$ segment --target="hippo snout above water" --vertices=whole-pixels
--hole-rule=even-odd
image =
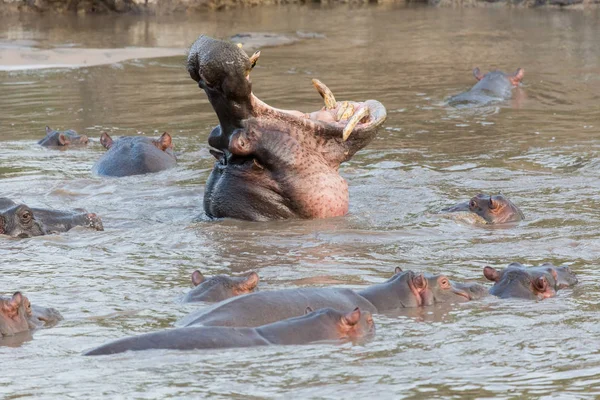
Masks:
[[[496,101],[500,101],[510,99],[512,95],[512,89],[518,86],[524,77],[524,69],[520,68],[513,74],[507,74],[501,71],[496,70],[483,74],[479,68],[475,68],[472,73],[478,81],[470,90],[451,97],[448,101],[449,105],[456,106],[460,106],[477,105],[482,106]]]
[[[205,278],[200,271],[197,270],[192,273],[191,281],[195,287],[183,298],[183,302],[218,302],[233,297],[253,292],[257,286],[259,281],[259,277],[257,273],[253,271],[241,277],[231,277],[224,275],[217,275],[209,278]]]
[[[61,147],[83,145],[87,145],[89,141],[88,137],[85,135],[80,135],[73,130],[57,131],[52,129],[48,126],[46,126],[46,136],[37,143],[45,147]]]
[[[372,141],[386,117],[386,111],[382,104],[374,100],[359,102],[346,101],[338,102],[328,88],[316,79],[312,83],[325,101],[325,107],[313,113],[272,108],[253,95],[250,73],[259,59],[260,51],[250,57],[234,44],[201,35],[191,47],[188,58],[188,71],[191,77],[206,94],[219,120],[219,125],[209,134],[208,143],[216,162],[207,183],[204,198],[204,208],[207,215],[214,218],[226,217],[258,221],[294,218],[324,218],[346,215],[349,199],[347,182],[341,177],[338,170],[341,163],[350,160],[353,155]]]
[[[469,212],[477,215],[487,224],[501,224],[521,221],[525,218],[523,213],[518,207],[502,194],[494,195],[478,194],[466,202],[463,202],[456,205],[442,210],[446,212]]]

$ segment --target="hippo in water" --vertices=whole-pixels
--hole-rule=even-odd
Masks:
[[[575,285],[578,281],[568,266],[563,266],[557,267],[549,263],[545,263],[539,266],[527,268],[519,263],[510,263],[508,267],[500,271],[488,266],[484,268],[483,272],[485,277],[489,280],[495,283],[489,291],[491,294],[501,298],[521,298],[534,300],[547,298],[555,296],[557,290]]]
[[[65,232],[76,226],[88,227],[99,231],[103,231],[103,225],[100,217],[93,213],[89,213],[81,208],[74,211],[66,211],[31,208],[23,204],[18,204],[7,198],[0,198],[0,234],[24,238],[49,234],[60,232]]]
[[[59,312],[52,308],[46,308],[38,306],[32,306],[26,296],[19,292],[15,292],[11,297],[6,297],[0,296],[0,338],[36,329],[45,326],[52,326],[63,319]]]
[[[114,140],[105,132],[101,134],[100,143],[108,150],[96,163],[93,167],[93,172],[99,175],[119,177],[144,174],[162,171],[176,166],[176,158],[173,152],[172,138],[166,131],[157,139],[138,136],[127,136]]]
[[[320,342],[335,342],[360,341],[373,336],[375,332],[375,327],[371,314],[357,307],[353,311],[345,313],[329,308],[325,308],[314,311],[308,307],[304,316],[295,317],[253,328],[217,327],[193,327],[172,329],[121,339],[89,351],[84,355],[105,355],[119,353],[127,351],[136,351],[152,349],[162,349],[185,350],[231,348],[276,345],[299,345]]]
[[[473,213],[481,217],[483,223],[488,224],[500,224],[520,221],[524,219],[524,215],[518,207],[501,194],[495,195],[478,194],[466,202],[460,203],[452,207],[441,210],[447,212],[461,212],[463,211]]]
[[[479,68],[475,68],[472,73],[478,81],[470,90],[451,97],[448,101],[449,105],[454,106],[485,105],[493,102],[507,100],[511,98],[512,93],[512,89],[518,86],[524,76],[524,71],[521,67],[512,75],[496,70],[482,74]]]
[[[209,278],[205,278],[200,271],[196,270],[192,274],[191,278],[194,289],[187,293],[183,300],[185,302],[217,302],[241,295],[253,292],[258,284],[259,280],[259,275],[255,272],[251,272],[245,276],[239,277],[231,277],[224,275],[217,275]]]
[[[46,126],[46,136],[37,143],[45,147],[60,147],[82,145],[87,145],[89,141],[87,135],[80,135],[73,130],[57,131],[52,129],[48,126]]]
[[[221,124],[213,129],[208,138],[211,153],[217,160],[207,182],[204,198],[204,208],[208,217],[215,218],[227,217],[255,221],[295,218],[323,218],[341,216],[347,214],[349,199],[347,182],[339,175],[339,164],[348,160],[358,151],[369,144],[386,118],[386,111],[382,104],[373,100],[362,102],[337,102],[329,89],[316,79],[312,82],[325,101],[325,107],[316,112],[308,114],[299,111],[275,109],[253,95],[249,75],[260,55],[260,51],[249,57],[242,49],[231,43],[201,35],[192,46],[188,58],[188,71],[191,77],[205,92]]]
[[[373,285],[358,291],[342,288],[302,288],[257,292],[237,297],[221,302],[206,310],[202,310],[192,313],[175,324],[179,326],[193,326],[191,325],[254,327],[292,317],[299,314],[307,307],[315,309],[330,307],[336,309],[346,309],[355,306],[372,313],[391,314],[405,308],[428,306],[438,303],[461,302],[477,299],[487,295],[487,290],[480,284],[467,284],[462,288],[455,287],[449,279],[443,275],[426,275],[397,269],[395,275],[386,282]],[[467,285],[474,288],[466,289]]]

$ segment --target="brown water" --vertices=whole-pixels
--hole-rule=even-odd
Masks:
[[[0,397],[72,398],[109,397],[141,398],[230,397],[398,398],[467,397],[592,397],[600,395],[600,269],[600,178],[600,19],[597,13],[538,10],[345,7],[316,9],[289,7],[240,10],[159,20],[137,17],[1,19],[0,41],[21,46],[56,48],[188,47],[201,32],[222,37],[247,30],[292,33],[299,29],[326,34],[326,38],[265,50],[252,76],[256,95],[274,106],[312,111],[322,105],[309,80],[315,76],[327,84],[339,100],[379,99],[388,109],[388,120],[375,141],[340,169],[350,185],[350,215],[330,220],[253,223],[234,221],[192,223],[202,212],[203,187],[213,163],[205,142],[217,120],[205,96],[184,70],[184,57],[133,60],[87,68],[0,72],[0,194],[36,207],[85,208],[104,217],[105,232],[76,230],[60,235],[21,240],[0,239],[1,292],[24,291],[34,303],[57,307],[66,318],[56,328],[41,330],[19,348],[0,347]],[[169,327],[179,318],[201,306],[179,304],[197,267],[207,275],[257,270],[263,291],[334,279],[355,287],[389,278],[395,268],[447,273],[452,279],[481,281],[484,265],[501,267],[512,261],[568,263],[579,276],[580,285],[541,302],[489,299],[467,304],[410,310],[399,317],[376,316],[377,337],[365,346],[323,345],[200,352],[149,351],[102,358],[82,358],[81,352],[112,339]],[[141,177],[109,179],[92,176],[90,170],[103,151],[97,140],[85,150],[53,151],[35,145],[47,126],[74,129],[96,139],[104,129],[114,135],[170,131],[180,155],[177,169]],[[473,85],[472,67],[526,70],[520,99],[480,109],[458,110],[445,106],[444,99]],[[438,210],[480,192],[504,193],[523,210],[528,220],[514,227],[490,230],[435,216]]]

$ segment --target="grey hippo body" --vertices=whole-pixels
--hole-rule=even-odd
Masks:
[[[339,166],[372,141],[386,117],[385,108],[378,101],[352,102],[337,102],[327,87],[318,81],[314,82],[316,88],[326,100],[324,108],[314,113],[276,109],[259,100],[252,92],[250,73],[259,58],[260,51],[250,57],[234,44],[201,35],[191,47],[188,58],[188,71],[191,77],[206,94],[219,120],[219,126],[213,129],[208,138],[211,153],[217,160],[207,182],[204,198],[205,213],[211,218],[232,218],[259,221],[294,218],[324,218],[345,215],[348,210],[348,184],[339,174]]]
[[[478,194],[468,201],[459,203],[457,205],[441,210],[447,212],[469,212],[478,215],[487,224],[498,224],[518,222],[525,219],[523,212],[505,196],[501,194],[495,195]]]
[[[46,136],[37,142],[42,146],[47,147],[54,147],[65,148],[69,146],[78,146],[87,145],[89,141],[88,137],[85,135],[79,135],[76,131],[72,130],[58,131],[52,129],[48,126],[46,126]]]
[[[77,226],[87,227],[93,229],[103,231],[103,225],[100,217],[93,213],[89,213],[82,209],[77,209],[73,211],[67,211],[36,208],[31,208],[23,204],[18,204],[7,198],[0,198],[0,234],[23,238],[56,233],[61,232],[65,232]]]
[[[107,176],[120,177],[158,172],[171,168],[176,167],[176,158],[173,152],[172,138],[169,134],[165,132],[157,139],[139,136],[129,136],[121,137],[114,141],[107,133],[103,133],[100,139],[101,144],[108,150],[96,163],[93,167],[93,172],[99,175]]]
[[[524,76],[524,71],[521,67],[513,74],[507,74],[501,71],[497,70],[482,74],[479,68],[475,68],[472,73],[478,81],[470,90],[448,98],[448,104],[455,107],[466,106],[481,106],[496,102],[510,99],[512,95],[512,90],[518,86]]]
[[[304,288],[257,292],[233,298],[217,304],[206,310],[202,310],[192,313],[176,323],[177,326],[194,326],[192,325],[254,327],[292,317],[299,314],[307,307],[318,309],[328,307],[341,310],[357,306],[372,313],[392,313],[404,308],[426,306],[441,302],[461,302],[485,296],[488,292],[483,286],[476,284],[469,284],[480,289],[471,291],[457,288],[443,275],[431,275],[427,276],[409,271],[399,271],[385,283],[373,285],[358,291],[342,288]]]
[[[192,283],[195,287],[187,293],[183,300],[185,302],[219,302],[237,296],[253,292],[257,286],[259,281],[259,277],[257,273],[252,271],[244,276],[236,277],[231,277],[224,275],[218,275],[207,278],[202,275],[200,271],[197,270],[193,272],[191,277]]]
[[[230,348],[275,345],[299,345],[326,341],[330,342],[353,341],[361,340],[374,334],[375,329],[371,314],[358,308],[346,313],[334,310],[329,307],[315,311],[306,309],[306,315],[292,318],[253,328],[211,327],[195,327],[171,329],[123,339],[104,345],[85,353],[85,355],[104,355],[132,351],[155,349],[167,349],[182,350]]]

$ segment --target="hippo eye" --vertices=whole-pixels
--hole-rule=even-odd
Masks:
[[[32,216],[31,212],[27,211],[26,211],[22,214],[21,218],[24,223],[25,223],[29,222],[32,218]]]
[[[469,207],[474,208],[476,207],[476,202],[473,200],[472,199],[469,203]]]

